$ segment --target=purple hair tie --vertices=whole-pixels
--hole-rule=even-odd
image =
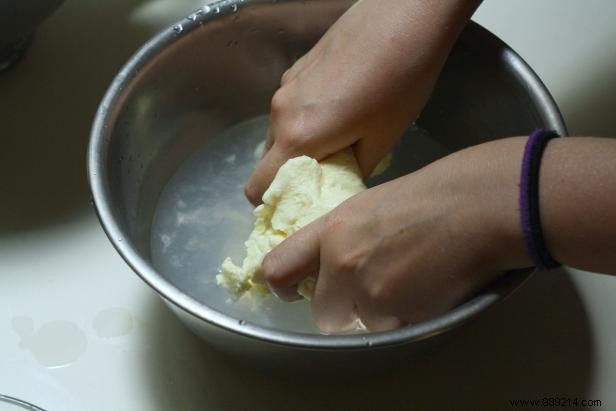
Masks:
[[[539,269],[551,269],[559,267],[561,264],[553,258],[544,239],[541,222],[539,200],[539,174],[543,152],[549,140],[559,136],[556,132],[537,128],[529,137],[526,144],[523,157],[521,174],[519,203],[522,229],[525,243],[530,256],[535,266]]]

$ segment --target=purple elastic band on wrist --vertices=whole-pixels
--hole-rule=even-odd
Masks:
[[[539,174],[543,152],[549,140],[559,136],[553,131],[547,131],[543,129],[536,129],[529,137],[525,147],[521,173],[519,202],[522,230],[525,243],[530,256],[535,266],[539,269],[552,269],[562,265],[552,257],[545,242],[541,225],[539,201]]]

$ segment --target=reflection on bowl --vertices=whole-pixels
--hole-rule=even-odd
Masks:
[[[159,34],[142,48],[119,73],[101,103],[93,127],[88,157],[88,170],[95,205],[102,224],[113,245],[136,273],[159,293],[185,324],[213,345],[247,362],[273,369],[310,373],[365,371],[400,364],[433,347],[451,330],[511,293],[530,275],[529,271],[510,273],[455,309],[438,318],[390,332],[332,336],[319,335],[310,323],[307,305],[283,305],[271,300],[265,308],[269,313],[252,314],[226,302],[228,295],[213,282],[222,257],[239,253],[251,225],[250,208],[243,198],[243,184],[255,161],[252,152],[266,130],[269,103],[284,70],[311,47],[339,15],[353,2],[346,0],[293,0],[274,2],[267,0],[226,0],[207,6]],[[515,52],[477,24],[469,25],[454,48],[433,95],[420,120],[395,151],[391,168],[382,180],[407,173],[447,153],[494,138],[526,134],[539,125],[567,134],[559,112],[540,80]]]

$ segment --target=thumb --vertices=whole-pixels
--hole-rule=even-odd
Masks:
[[[245,187],[245,195],[255,206],[261,203],[262,196],[273,180],[278,170],[290,157],[287,153],[281,151],[279,145],[274,143],[272,147],[268,150],[257,166],[255,170],[249,179]]]
[[[287,301],[299,298],[296,287],[302,280],[318,272],[319,268],[320,248],[320,242],[319,238],[323,219],[320,218],[299,230],[281,243],[266,255],[263,261],[262,266],[264,277],[273,293],[282,299]]]
[[[359,140],[354,147],[354,152],[361,171],[365,179],[368,178],[377,166],[387,155],[391,151],[392,147],[381,139],[374,137],[368,137]]]

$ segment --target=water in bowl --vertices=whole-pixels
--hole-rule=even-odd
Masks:
[[[259,148],[265,137],[268,125],[268,116],[259,116],[235,125],[206,143],[183,163],[169,181],[161,195],[154,218],[151,235],[151,255],[154,266],[175,286],[201,303],[229,315],[243,323],[249,322],[263,326],[290,331],[309,333],[318,333],[311,320],[309,301],[285,303],[270,294],[256,304],[237,304],[233,295],[216,284],[216,276],[225,257],[229,256],[238,264],[242,262],[245,252],[244,243],[253,227],[252,205],[244,198],[244,185],[260,158]],[[374,185],[413,171],[436,159],[447,154],[447,150],[420,127],[415,126],[409,129],[394,152],[390,168],[383,174],[369,181],[369,185]]]

